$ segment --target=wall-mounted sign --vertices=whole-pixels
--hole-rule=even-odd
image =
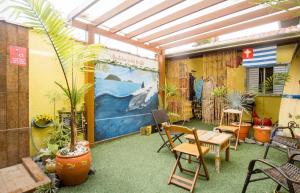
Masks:
[[[27,64],[27,48],[23,47],[15,46],[10,46],[10,64],[12,64],[20,66],[26,66]]]

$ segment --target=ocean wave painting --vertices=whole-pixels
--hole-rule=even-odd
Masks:
[[[156,73],[148,71],[137,70],[119,66],[109,65],[107,72],[101,72],[99,71],[95,73],[95,141],[99,141],[116,137],[139,131],[140,128],[147,125],[153,125],[153,121],[151,113],[151,110],[157,109],[158,102],[157,97],[158,90],[157,85],[158,78]]]

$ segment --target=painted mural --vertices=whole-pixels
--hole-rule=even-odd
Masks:
[[[95,72],[95,141],[99,141],[116,137],[139,131],[140,127],[153,124],[153,118],[152,120],[151,110],[157,109],[157,102],[158,104],[157,96],[158,90],[157,86],[158,76],[157,72],[149,71],[133,68],[108,64],[101,68]]]

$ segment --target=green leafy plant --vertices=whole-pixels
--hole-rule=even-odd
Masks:
[[[159,107],[160,109],[164,109],[166,110],[168,109],[168,105],[167,101],[169,98],[177,95],[177,91],[178,89],[173,85],[169,84],[165,84],[165,86],[160,88],[160,91],[164,93],[164,101],[163,99],[160,94],[159,96],[158,94],[159,100]]]
[[[61,71],[64,78],[64,84],[55,82],[63,91],[67,97],[70,105],[71,117],[71,139],[70,148],[74,152],[76,143],[77,133],[75,121],[75,116],[78,96],[73,95],[77,92],[74,86],[73,75],[71,81],[68,77],[67,70],[71,67],[86,64],[84,63],[92,62],[96,60],[101,48],[99,45],[85,45],[75,41],[71,36],[72,30],[62,18],[59,12],[53,8],[53,6],[46,0],[10,0],[11,4],[4,8],[4,10],[12,10],[12,17],[19,18],[25,18],[25,25],[29,26],[36,32],[45,36],[47,41],[51,44],[59,62]],[[0,5],[4,2],[1,0]]]
[[[248,113],[252,110],[255,100],[255,94],[251,93],[247,93],[241,94],[243,93],[236,91],[234,91],[226,95],[225,99],[226,103],[226,108],[243,110],[247,113]]]
[[[159,103],[159,109],[164,109],[166,110],[169,117],[173,117],[175,119],[179,118],[181,116],[178,113],[172,112],[168,110],[168,99],[169,101],[170,97],[173,97],[177,95],[177,90],[178,90],[176,86],[169,84],[165,84],[165,86],[160,88],[160,91],[164,93],[164,101],[161,95],[158,95]]]
[[[271,76],[267,78],[266,78],[265,82],[261,85],[262,90],[265,90],[265,92],[269,92],[273,91],[273,86],[276,85],[282,85],[284,86],[290,79],[290,75],[287,73],[274,73],[273,76]]]
[[[48,183],[50,184],[46,184],[38,187],[34,192],[35,193],[56,193],[58,192],[58,188],[56,187],[54,183]]]
[[[225,97],[226,95],[226,87],[222,87],[224,86],[220,87],[215,87],[212,92],[212,96],[219,97]]]
[[[65,127],[61,124],[55,126],[53,133],[52,131],[49,136],[46,140],[46,143],[49,144],[53,144],[57,145],[58,149],[60,149],[64,147],[68,144],[70,143],[70,138],[71,132],[69,128]]]

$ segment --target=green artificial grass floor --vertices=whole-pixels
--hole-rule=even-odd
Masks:
[[[96,170],[96,174],[89,177],[87,181],[81,185],[73,187],[65,187],[60,189],[59,193],[153,193],[184,193],[188,191],[174,185],[168,185],[167,183],[170,173],[175,162],[174,155],[165,148],[159,153],[155,153],[161,144],[160,136],[156,133],[149,136],[142,136],[138,134],[125,137],[108,142],[96,145],[92,150],[93,164]],[[258,158],[262,158],[265,148],[255,144],[247,144],[243,143],[238,147],[238,151],[230,150],[230,161],[226,163],[224,151],[222,154],[221,173],[216,173],[214,166],[214,157],[211,153],[205,156],[205,161],[209,171],[210,180],[206,181],[203,177],[198,178],[194,192],[205,193],[240,193],[242,189],[246,174],[249,161]],[[247,193],[271,193],[277,186],[270,180],[266,180],[253,183],[250,183]],[[271,149],[268,157],[278,164],[284,163],[287,159],[285,154],[277,150]],[[211,130],[213,126],[204,124],[197,120],[194,120],[184,125],[192,127]],[[184,166],[189,164],[183,160]]]

